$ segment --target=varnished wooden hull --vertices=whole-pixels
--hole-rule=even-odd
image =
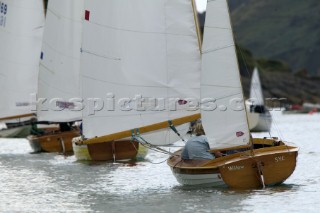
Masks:
[[[73,131],[64,132],[60,132],[38,136],[30,135],[28,138],[29,143],[31,147],[34,152],[53,152],[71,154],[73,153],[72,144],[72,139],[75,137],[79,136],[80,134],[78,130],[71,130]]]
[[[142,153],[138,151],[142,149],[141,148],[137,142],[132,142],[129,140],[124,140],[120,141],[115,141],[100,143],[85,145],[79,145],[73,144],[75,152],[75,155],[78,160],[83,160],[104,161],[111,161],[128,160],[132,160],[137,158]],[[140,156],[143,158],[146,154],[145,152],[144,156]]]
[[[175,154],[179,155],[173,157],[168,160],[168,164],[172,170],[179,183],[189,185],[195,185],[205,183],[216,186],[218,182],[220,186],[223,183],[232,188],[256,188],[264,186],[262,185],[270,186],[282,183],[292,174],[295,169],[296,163],[296,159],[298,152],[298,148],[280,144],[282,145],[255,149],[253,157],[250,153],[252,151],[247,151],[226,156],[214,159],[215,160],[205,160],[201,161],[197,160],[181,160],[178,152]],[[269,145],[270,140],[268,142]]]

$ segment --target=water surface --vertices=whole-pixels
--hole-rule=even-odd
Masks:
[[[247,190],[234,190],[226,188],[219,189],[204,187],[186,187],[178,184],[166,163],[156,164],[165,160],[167,156],[154,152],[150,152],[147,157],[147,161],[129,164],[115,163],[99,163],[77,162],[74,156],[67,157],[60,155],[46,153],[40,154],[30,154],[30,149],[27,141],[23,139],[0,139],[0,212],[64,212],[68,211],[81,212],[174,212],[317,212],[320,207],[320,168],[319,164],[320,158],[319,138],[320,132],[320,114],[308,115],[284,115],[275,111],[272,132],[283,139],[295,142],[300,148],[297,167],[295,172],[285,183],[280,186],[265,189]],[[267,136],[267,133],[259,133],[258,136]]]

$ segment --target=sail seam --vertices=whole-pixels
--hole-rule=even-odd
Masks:
[[[231,97],[236,96],[242,93],[237,93],[229,95],[216,98],[214,99],[216,100],[220,100]],[[204,101],[206,102],[202,102],[202,104],[212,102],[210,101]]]
[[[224,27],[220,27],[208,26],[206,24],[205,28],[215,29],[219,29],[230,30],[231,32],[232,29]]]
[[[78,60],[76,61],[80,60],[80,57],[77,57],[71,56],[67,54],[66,54],[62,51],[60,51],[52,46],[52,45],[45,41],[43,41],[43,44],[46,44],[47,46],[48,47],[54,51],[55,53],[59,53],[61,55],[66,56],[64,57],[69,58],[73,60]],[[45,53],[44,50],[43,52]]]
[[[94,78],[90,76],[84,75],[83,73],[82,77],[97,81],[104,82],[116,85],[130,86],[133,87],[139,87],[156,88],[166,88],[171,89],[169,88],[176,89],[199,89],[199,88],[183,87],[178,87],[174,86],[176,87],[164,86],[158,86],[142,85],[126,84],[122,83],[112,82],[100,79]]]
[[[95,22],[91,22],[89,23],[94,24],[101,27],[115,30],[127,32],[131,32],[145,34],[154,34],[165,35],[180,36],[193,37],[193,35],[182,34],[176,33],[160,32],[143,31],[135,30],[125,29],[112,26],[103,25]]]
[[[67,94],[71,95],[72,97],[69,97],[72,98],[76,98],[74,97],[73,96],[75,96],[75,94],[73,94],[67,91],[61,90],[60,88],[56,87],[53,86],[42,79],[39,79],[39,85],[41,83],[48,86],[49,87],[57,90],[61,92],[63,92],[63,94]],[[42,97],[45,98],[47,97]],[[59,97],[54,97],[57,98]]]
[[[61,18],[67,20],[74,22],[82,23],[82,21],[81,20],[73,19],[65,16],[61,16],[63,15],[57,13],[53,10],[48,7],[47,10],[48,12],[52,12],[50,13],[52,14],[58,18],[61,19]]]
[[[82,48],[82,53],[85,53],[93,55],[98,57],[112,60],[116,60],[121,61],[121,58],[113,57],[108,56],[100,55],[97,53],[91,52],[87,50],[83,50]]]
[[[45,70],[46,70],[52,74],[55,74],[55,71],[51,69],[50,69],[42,63],[40,63],[39,67],[43,67],[44,69]],[[39,72],[42,72],[42,70],[39,70]]]

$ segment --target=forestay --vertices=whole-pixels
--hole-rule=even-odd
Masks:
[[[253,104],[254,105],[260,105],[260,106],[264,105],[264,100],[262,91],[261,84],[259,76],[258,69],[256,68],[255,67],[251,81],[250,96],[250,100]]]
[[[31,106],[32,94],[36,94],[38,76],[41,41],[43,33],[44,19],[44,9],[42,0],[1,0],[0,21],[0,39],[1,43],[0,54],[0,97],[1,101],[0,108],[0,118],[23,115],[32,113],[31,110]]]
[[[82,108],[80,98],[80,58],[82,26],[82,22],[84,15],[84,0],[56,0],[48,2],[48,6],[46,20],[46,24],[42,49],[41,56],[39,79],[38,100],[38,105],[37,109],[38,115],[38,120],[56,122],[64,122],[80,120],[82,115],[81,110]],[[47,99],[43,103],[41,99]]]
[[[249,143],[249,133],[245,109],[243,99],[243,94],[237,62],[235,47],[227,2],[226,0],[210,0],[207,5],[202,52],[201,97],[203,102],[201,114],[204,128],[209,141],[211,148],[226,148],[245,145]]]
[[[88,138],[110,134],[141,127],[152,124],[199,113],[198,108],[193,106],[200,96],[200,69],[201,65],[199,48],[192,1],[188,0],[108,0],[94,0],[85,2],[86,13],[83,28],[83,49],[81,60],[83,91],[83,99],[89,100],[84,113],[84,135]],[[153,143],[162,143],[162,141],[174,141],[178,139],[174,134],[167,131],[158,133],[156,140],[154,132],[150,136]]]

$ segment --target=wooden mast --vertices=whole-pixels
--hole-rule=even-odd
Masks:
[[[124,138],[132,136],[132,130],[128,130],[124,131],[108,135],[90,139],[83,141],[82,140],[82,144],[91,144],[102,143],[110,141],[118,140]],[[164,122],[157,123],[150,125],[144,126],[139,128],[139,133],[145,133],[162,129],[167,128],[171,125],[169,123],[168,121],[164,121]],[[200,119],[200,113],[196,114],[180,118],[174,119],[172,120],[172,124],[176,126],[179,125],[190,122],[195,120]]]
[[[195,0],[190,1],[192,2],[192,6],[194,15],[194,18],[196,29],[198,39],[198,43],[200,52],[202,51],[202,38],[201,31],[199,26],[198,13],[196,7]]]

